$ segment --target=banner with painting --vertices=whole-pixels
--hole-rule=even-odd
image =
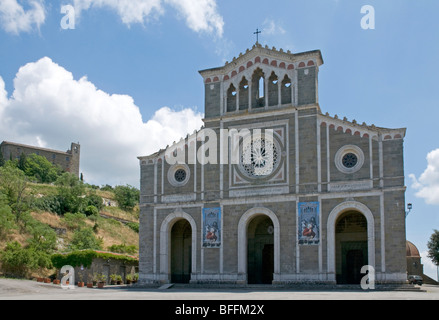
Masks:
[[[318,245],[320,241],[320,231],[319,208],[319,202],[300,202],[298,205],[298,240],[300,245]]]
[[[204,248],[217,248],[221,247],[221,208],[203,208],[203,239],[202,244]]]

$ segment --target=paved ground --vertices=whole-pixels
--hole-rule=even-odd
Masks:
[[[108,287],[101,289],[77,288],[73,290],[64,290],[58,285],[38,283],[34,281],[5,279],[0,279],[0,300],[186,300],[304,300],[439,300],[439,286],[432,286],[426,285],[422,286],[422,291],[363,291],[359,290],[315,291],[296,291],[292,289],[257,288],[253,289],[203,289],[173,288],[165,290],[151,289],[141,289],[126,287]]]

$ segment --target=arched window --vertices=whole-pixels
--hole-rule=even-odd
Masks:
[[[263,72],[260,68],[257,68],[253,74],[252,79],[252,108],[256,108],[265,107],[265,76]]]
[[[291,84],[292,86],[291,79],[290,80],[286,74],[282,82],[281,93],[281,103],[284,104],[288,104],[292,103],[292,91]]]
[[[279,104],[278,91],[279,82],[278,79],[277,75],[273,72],[272,72],[268,82],[268,102],[269,106],[274,106]]]
[[[227,92],[227,112],[237,111],[236,110],[236,97],[237,93],[236,89],[233,84],[231,84]]]
[[[248,80],[244,77],[243,77],[241,83],[240,81],[239,90],[239,110],[244,110],[248,109],[249,105],[249,93],[248,95],[249,87]]]

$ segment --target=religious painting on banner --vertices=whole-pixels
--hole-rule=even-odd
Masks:
[[[300,245],[318,245],[320,241],[320,231],[319,208],[319,202],[300,202],[298,205],[298,240]]]
[[[219,248],[221,245],[221,208],[203,208],[203,239],[202,244],[204,248]]]

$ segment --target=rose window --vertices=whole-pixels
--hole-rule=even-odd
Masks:
[[[280,160],[280,152],[279,148],[273,140],[258,138],[254,138],[251,142],[243,143],[242,152],[240,162],[240,168],[243,173],[250,177],[263,177],[272,174],[279,164]]]

